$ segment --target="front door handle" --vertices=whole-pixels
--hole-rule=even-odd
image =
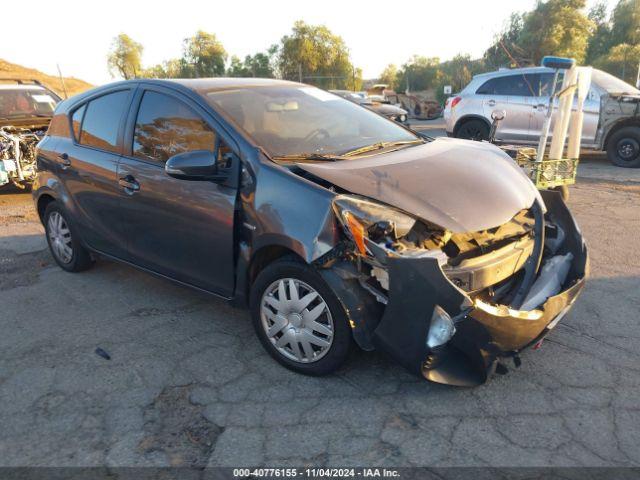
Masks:
[[[536,104],[538,105],[533,105],[533,109],[536,109],[543,110],[547,108],[547,105],[545,104]]]
[[[487,102],[488,106],[491,106],[492,107],[496,105],[496,101],[494,100],[488,100]]]
[[[67,153],[62,153],[58,155],[58,157],[63,168],[70,167],[71,165],[71,161]]]
[[[124,188],[127,193],[133,193],[139,190],[140,186],[138,182],[130,174],[125,177],[120,178],[118,182],[120,186]]]

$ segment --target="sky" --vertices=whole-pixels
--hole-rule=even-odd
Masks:
[[[478,58],[491,43],[494,35],[502,29],[513,11],[525,11],[533,8],[536,0],[405,0],[399,1],[309,0],[213,0],[203,1],[189,0],[157,1],[113,0],[99,2],[90,0],[59,0],[53,4],[49,1],[29,0],[29,12],[3,23],[0,33],[0,58],[56,75],[58,63],[64,76],[73,76],[95,84],[103,84],[112,80],[107,68],[106,58],[113,38],[123,31],[144,46],[143,65],[149,66],[181,55],[182,41],[200,29],[215,33],[230,55],[243,56],[265,50],[290,31],[294,22],[299,19],[312,24],[323,24],[343,38],[349,48],[353,64],[363,69],[363,78],[376,78],[388,63],[402,64],[415,54],[448,60],[458,53],[468,53]],[[592,5],[596,0],[588,0],[587,4]]]

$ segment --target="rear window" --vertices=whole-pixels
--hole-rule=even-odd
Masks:
[[[128,103],[129,90],[125,90],[107,94],[91,101],[87,104],[82,123],[80,136],[79,140],[80,144],[97,148],[108,151],[117,152],[117,141],[118,133],[124,111]]]

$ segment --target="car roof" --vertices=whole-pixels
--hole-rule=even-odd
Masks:
[[[38,90],[43,91],[41,90],[46,90],[43,86],[30,84],[30,85],[17,84],[3,83],[5,84],[0,83],[0,90]]]
[[[512,69],[508,68],[504,68],[496,71],[488,72],[475,75],[474,78],[485,78],[502,76],[506,76],[516,74],[537,73],[550,72],[554,72],[554,70],[546,67],[536,66],[537,67],[532,67],[516,68]]]
[[[309,86],[299,83],[290,81],[267,78],[246,78],[224,77],[217,77],[215,78],[164,79],[155,79],[149,81],[161,83],[176,83],[188,88],[198,91],[202,90],[209,91],[235,89],[246,89],[269,86],[285,86],[296,87]]]

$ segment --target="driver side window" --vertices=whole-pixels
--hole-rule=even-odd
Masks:
[[[139,109],[135,125],[132,153],[134,157],[164,163],[171,157],[177,154],[197,150],[204,150],[215,151],[217,135],[205,121],[202,117],[181,101],[171,96],[153,91],[145,91]]]

